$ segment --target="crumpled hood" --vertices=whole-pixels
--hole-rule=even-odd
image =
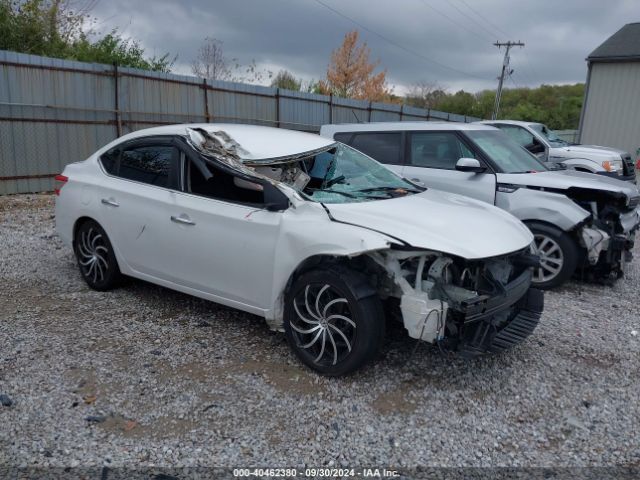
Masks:
[[[399,239],[414,247],[438,251],[470,259],[478,259],[507,254],[525,248],[531,244],[533,236],[523,223],[503,210],[483,202],[458,195],[430,189],[419,194],[385,200],[372,201],[359,203],[324,204],[334,219],[379,231]]]
[[[603,160],[613,159],[621,161],[621,155],[628,153],[621,150],[608,147],[589,145],[572,145],[564,147],[555,147],[551,148],[550,153],[551,156],[557,156],[565,158],[578,158],[582,157],[597,160]]]
[[[560,171],[549,171],[533,173],[507,174],[501,173],[497,174],[498,183],[520,185],[534,187],[540,187],[559,190],[565,190],[572,187],[599,190],[626,194],[629,199],[640,194],[636,186],[628,182],[605,176],[571,170],[562,170]]]

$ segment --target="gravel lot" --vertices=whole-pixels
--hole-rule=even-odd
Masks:
[[[262,319],[133,279],[119,289],[105,294],[89,290],[81,278],[71,252],[54,235],[53,195],[0,196],[0,393],[7,406],[0,405],[0,466],[13,466],[341,466],[411,467],[416,466],[640,466],[640,308],[637,300],[640,289],[640,268],[635,260],[624,279],[614,287],[574,284],[546,295],[546,309],[540,327],[527,342],[506,355],[467,361],[443,358],[436,349],[421,345],[412,357],[414,342],[395,331],[380,361],[346,379],[325,379],[302,367],[291,354],[281,334],[271,333]]]

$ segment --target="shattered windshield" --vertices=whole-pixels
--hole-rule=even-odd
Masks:
[[[471,130],[466,133],[478,146],[496,165],[500,170],[501,173],[528,173],[548,170],[535,156],[534,156],[505,133],[498,130]]]
[[[309,200],[325,203],[349,203],[392,198],[421,192],[423,189],[403,179],[369,157],[350,147],[337,142],[331,148],[294,161],[265,165],[253,164],[256,172],[287,184],[295,188]]]
[[[570,145],[570,143],[561,138],[558,134],[551,130],[545,125],[541,124],[531,124],[530,127],[535,131],[545,138],[548,143],[552,146],[557,147],[566,146]]]

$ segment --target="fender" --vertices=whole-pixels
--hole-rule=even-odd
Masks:
[[[522,221],[541,221],[555,225],[565,231],[571,230],[590,216],[589,212],[575,203],[564,194],[539,190],[537,189],[519,188],[511,193],[497,192],[496,199],[496,206],[505,209]]]

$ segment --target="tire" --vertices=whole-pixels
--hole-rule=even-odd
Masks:
[[[574,274],[578,263],[579,255],[578,245],[568,234],[553,226],[537,223],[531,223],[527,225],[533,234],[536,247],[536,254],[540,256],[542,267],[534,270],[532,282],[534,287],[542,289],[552,289],[564,283]]]
[[[385,321],[382,304],[374,289],[367,283],[364,276],[348,268],[336,266],[311,271],[303,274],[295,279],[285,297],[284,322],[285,334],[290,347],[301,361],[313,370],[328,376],[340,376],[348,374],[362,367],[377,355],[384,339]]]
[[[104,229],[96,222],[92,220],[86,220],[77,229],[74,240],[74,251],[82,277],[90,288],[100,291],[106,291],[115,287],[121,279],[121,275],[111,243]]]

